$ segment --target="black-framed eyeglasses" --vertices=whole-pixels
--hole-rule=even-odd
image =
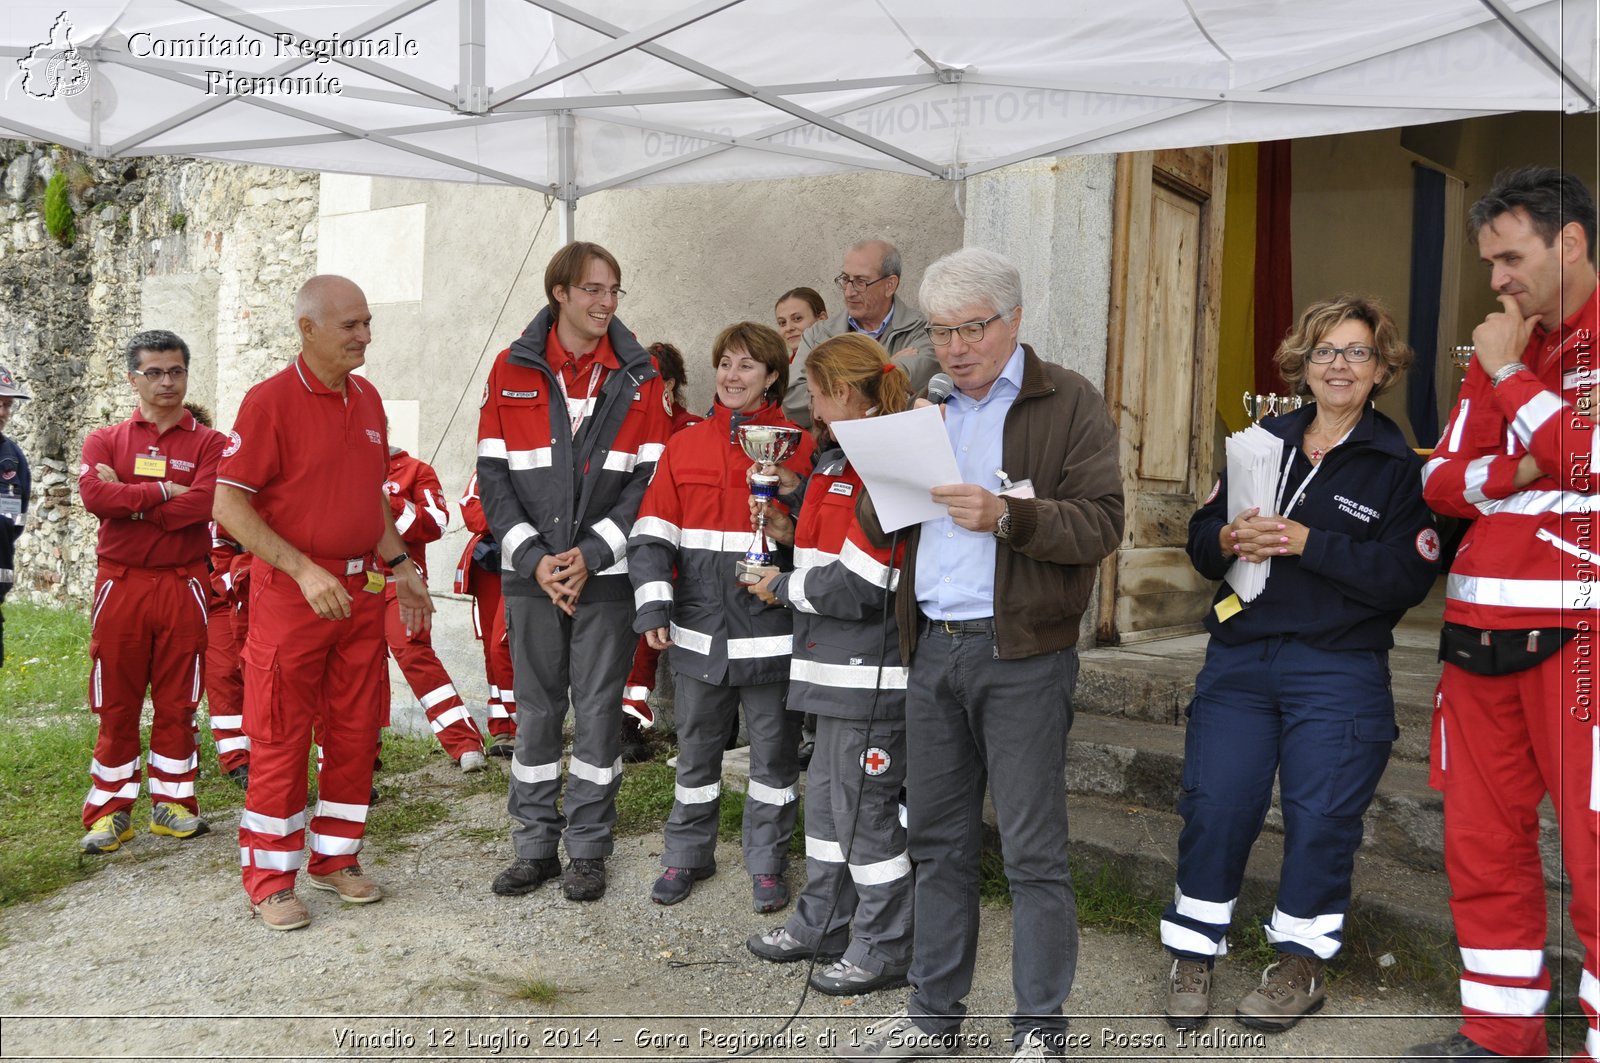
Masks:
[[[997,313],[982,321],[972,321],[953,326],[930,325],[926,327],[926,332],[933,345],[942,346],[949,344],[952,333],[959,333],[964,342],[975,343],[981,340],[987,325],[1005,316],[1001,313]]]
[[[583,292],[592,298],[599,298],[603,296],[609,296],[619,303],[628,293],[619,287],[606,287],[591,285],[574,285],[573,287]]]
[[[153,368],[145,370],[134,370],[134,374],[143,376],[152,383],[158,383],[166,376],[176,382],[185,379],[187,375],[187,369],[180,366],[168,369]]]
[[[861,277],[853,277],[842,273],[834,278],[835,284],[842,290],[849,289],[864,291],[872,286],[885,280],[892,275],[887,275],[871,280]]]
[[[1342,354],[1348,364],[1359,364],[1367,362],[1377,355],[1376,347],[1365,345],[1351,345],[1341,348],[1323,345],[1313,348],[1309,353],[1310,362],[1320,364],[1327,364],[1333,362],[1336,356]]]

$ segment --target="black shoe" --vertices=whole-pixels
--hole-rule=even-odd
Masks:
[[[1535,1063],[1543,1063],[1548,1057],[1503,1056],[1480,1045],[1458,1032],[1445,1041],[1427,1043],[1411,1047],[1404,1052],[1401,1059],[1410,1059],[1502,1058],[1535,1061]]]
[[[545,882],[561,875],[561,866],[559,860],[553,857],[543,859],[531,860],[518,858],[514,863],[496,876],[491,887],[494,893],[507,896],[527,894]]]
[[[508,759],[514,756],[515,736],[502,734],[494,737],[486,752],[488,756]]]
[[[787,963],[811,959],[813,951],[788,932],[786,925],[781,925],[770,931],[751,935],[747,940],[747,947],[754,955],[774,963]],[[819,962],[831,963],[842,958],[843,950],[836,947],[832,948],[823,947],[816,950],[816,957]]]
[[[249,768],[248,764],[242,764],[224,773],[225,777],[232,781],[242,790],[246,790],[248,785]]]
[[[695,868],[667,867],[651,888],[650,898],[654,903],[664,905],[673,905],[687,898],[692,890],[694,882],[712,877],[717,872],[714,860],[711,864]]]
[[[608,885],[604,859],[573,858],[569,863],[562,877],[563,890],[567,899],[583,902],[594,901],[603,897]]]
[[[637,721],[630,717],[625,717],[622,723],[620,737],[621,741],[620,750],[621,759],[626,763],[641,763],[651,759],[651,748]]]
[[[380,797],[379,791],[375,785],[370,787],[369,800],[369,804],[375,804],[379,801]]]

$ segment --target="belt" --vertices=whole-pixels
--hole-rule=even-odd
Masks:
[[[962,620],[936,620],[923,615],[921,619],[920,632],[924,634],[936,632],[952,635],[965,634],[995,636],[995,623],[993,617]]]
[[[308,560],[337,576],[354,576],[363,574],[367,569],[370,557],[363,557],[347,559],[331,559],[312,557]]]

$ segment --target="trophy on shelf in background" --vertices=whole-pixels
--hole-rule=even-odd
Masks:
[[[1298,395],[1283,395],[1268,393],[1253,393],[1246,391],[1243,395],[1244,408],[1253,423],[1258,422],[1266,417],[1299,409],[1304,403],[1303,397]]]
[[[1462,344],[1453,346],[1451,356],[1454,366],[1464,374],[1466,373],[1476,352],[1475,344]]]
[[[751,495],[763,503],[757,519],[757,526],[751,543],[743,558],[736,562],[736,577],[739,584],[748,586],[758,583],[762,577],[761,569],[773,565],[771,549],[765,533],[766,523],[765,504],[776,498],[780,478],[776,475],[757,472],[750,475]],[[803,430],[791,427],[764,425],[741,425],[737,430],[738,441],[745,454],[754,462],[763,466],[779,464],[795,454],[801,443]]]

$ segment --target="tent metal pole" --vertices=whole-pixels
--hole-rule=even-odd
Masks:
[[[486,27],[485,0],[458,0],[459,16],[459,64],[458,79],[455,89],[457,111],[472,114],[485,114],[488,107],[488,92],[486,84]]]
[[[1597,91],[1565,62],[1564,57],[1530,29],[1517,13],[1501,0],[1480,0],[1521,44],[1530,50],[1553,72],[1577,94],[1581,96],[1587,108],[1593,110],[1597,105]]]
[[[558,236],[562,247],[576,239],[575,216],[577,201],[575,143],[575,114],[570,110],[562,110],[558,118],[558,157],[559,189],[557,197],[561,203]]]

